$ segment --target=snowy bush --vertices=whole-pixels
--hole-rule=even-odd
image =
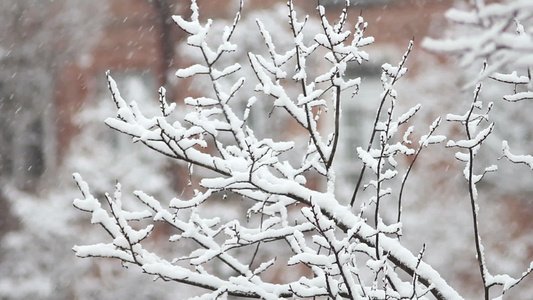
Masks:
[[[256,34],[262,37],[267,54],[248,52],[244,64],[239,57],[232,59],[240,45],[233,42],[241,19],[242,3],[231,25],[225,26],[221,34],[212,35],[218,21],[200,22],[198,5],[192,0],[190,21],[175,15],[174,22],[189,35],[187,42],[199,59],[192,66],[176,71],[178,78],[194,77],[203,81],[205,95],[183,99],[189,108],[183,119],[175,112],[176,104],[166,102],[164,87],[159,90],[160,113],[147,115],[136,102],[125,103],[113,78],[107,74],[110,92],[117,109],[117,116],[106,120],[107,125],[160,154],[189,165],[191,181],[199,180],[199,187],[191,198],[172,198],[168,203],[140,190],[132,193],[146,208],[131,211],[118,183],[113,194],[105,194],[101,200],[97,200],[80,174],[73,174],[83,197],[73,201],[76,208],[91,213],[91,223],[100,225],[112,239],[101,243],[73,247],[78,257],[116,258],[126,266],[137,265],[145,273],[165,281],[173,281],[205,289],[202,299],[235,296],[270,299],[323,297],[361,299],[464,299],[424,258],[425,244],[418,253],[410,251],[403,243],[402,204],[406,185],[419,155],[427,146],[435,144],[458,150],[454,157],[464,165],[463,175],[467,186],[465,198],[470,202],[476,256],[486,298],[502,296],[531,272],[531,267],[516,278],[503,274],[493,275],[487,266],[479,228],[479,184],[487,174],[499,171],[497,165],[477,165],[476,155],[496,126],[489,118],[493,104],[480,102],[481,81],[488,77],[515,84],[523,77],[494,73],[490,57],[497,54],[499,47],[482,47],[473,39],[466,40],[428,41],[427,46],[437,50],[459,53],[467,65],[476,62],[468,56],[488,58],[482,74],[475,82],[473,100],[466,111],[451,111],[445,120],[463,127],[462,134],[448,138],[438,133],[442,118],[435,119],[428,128],[414,128],[411,121],[421,109],[421,104],[405,109],[397,103],[395,85],[407,72],[405,65],[413,46],[412,40],[397,64],[383,63],[381,81],[383,90],[377,102],[368,143],[352,149],[352,157],[361,161],[362,167],[349,195],[337,192],[336,171],[339,167],[339,138],[356,132],[342,132],[342,103],[358,100],[357,93],[364,85],[359,78],[348,78],[346,68],[365,64],[370,56],[362,49],[373,42],[373,38],[364,36],[367,23],[359,16],[353,30],[348,27],[348,9],[344,9],[335,24],[328,20],[323,6],[318,6],[316,13],[320,29],[309,38],[304,30],[310,17],[298,17],[292,1],[288,2],[287,25],[291,32],[290,47],[281,51],[274,33],[258,19]],[[256,135],[250,118],[257,102],[270,103],[273,109],[285,112],[306,136],[305,145]],[[480,22],[490,34],[486,40],[496,41],[500,33],[481,18],[495,19],[489,13],[495,11],[510,24],[517,24],[519,39],[529,37],[517,17],[522,10],[515,0],[504,10],[479,4],[475,13],[452,12],[451,17],[466,23]],[[180,250],[177,256],[154,252],[145,242],[156,226],[161,221],[173,229],[169,238]],[[533,164],[532,156],[513,154],[504,140],[502,144],[503,156],[515,163]],[[236,199],[244,215],[236,218],[228,208],[220,210],[221,203],[234,205]],[[252,70],[255,77],[238,77],[245,69]],[[255,83],[254,91],[243,90],[251,80]],[[282,276],[268,276],[274,270],[281,270]],[[516,36],[504,34],[504,43]],[[393,219],[384,210],[395,212]],[[299,276],[290,276],[292,269]]]

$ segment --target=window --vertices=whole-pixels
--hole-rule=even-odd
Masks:
[[[357,155],[356,148],[361,147],[366,148],[371,135],[373,121],[379,100],[379,96],[383,92],[380,78],[381,74],[381,69],[380,65],[366,63],[362,65],[355,65],[346,71],[346,78],[353,78],[361,77],[361,85],[358,94],[351,98],[354,89],[343,91],[341,107],[342,111],[341,120],[341,129],[339,143],[340,148],[339,153],[342,157],[342,169],[338,170],[343,178],[350,181],[354,181],[360,169],[360,161],[356,159]]]
[[[46,172],[52,172],[56,166],[55,154],[56,150],[55,131],[52,115],[53,105],[47,105],[50,98],[43,96],[37,99],[30,99],[27,93],[21,92],[16,93],[12,83],[7,83],[0,88],[0,176],[12,183],[18,188],[28,191],[36,191],[41,180]],[[35,91],[31,90],[29,95],[33,97]]]

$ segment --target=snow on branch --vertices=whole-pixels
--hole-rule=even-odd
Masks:
[[[533,32],[531,26],[533,19],[533,2],[526,0],[512,0],[505,3],[494,3],[486,4],[482,1],[474,1],[469,10],[450,9],[446,14],[447,19],[459,28],[456,32],[452,32],[450,38],[442,39],[426,38],[423,42],[423,46],[431,51],[453,55],[459,57],[462,67],[471,67],[480,62],[485,62],[487,65],[482,72],[468,84],[472,87],[484,79],[489,77],[497,81],[513,85],[514,93],[503,97],[505,101],[514,102],[533,98],[531,90],[531,67],[533,63]],[[521,71],[525,74],[520,76],[514,68]],[[520,91],[520,89],[527,89],[527,91]]]
[[[530,33],[526,31],[522,23],[532,19],[533,2],[525,0],[514,0],[507,4],[495,3],[485,4],[481,1],[473,1],[473,7],[469,10],[450,9],[445,16],[452,22],[471,29],[467,36],[457,35],[448,39],[437,40],[428,38],[423,41],[423,46],[434,51],[457,54],[461,59],[462,65],[470,65],[479,59],[487,60],[491,67],[485,71],[489,75],[502,66],[511,63],[518,63],[524,65],[530,65],[533,59],[531,52],[533,45]]]
[[[521,163],[525,164],[530,168],[533,170],[533,156],[529,155],[517,155],[513,154],[510,150],[510,146],[509,146],[507,141],[502,141],[502,144],[503,156],[509,159],[511,162],[516,163]]]

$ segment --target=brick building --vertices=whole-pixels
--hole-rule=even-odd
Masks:
[[[189,14],[189,8],[185,3],[178,1],[159,0],[155,1],[139,0],[119,0],[108,3],[111,16],[107,22],[102,36],[88,61],[71,63],[61,72],[58,80],[56,101],[59,113],[58,120],[58,148],[59,157],[63,156],[77,130],[71,119],[74,113],[80,109],[85,101],[91,101],[105,84],[104,72],[109,69],[115,77],[141,76],[146,79],[146,85],[156,90],[158,86],[167,85],[174,71],[180,64],[180,55],[175,50],[175,43],[183,38],[183,34],[170,19],[171,15],[176,13]],[[414,37],[420,40],[443,22],[443,12],[450,7],[449,1],[428,1],[411,0],[407,1],[360,1],[351,7],[352,15],[361,12],[369,23],[368,34],[377,38],[374,47],[385,47],[394,52],[403,52],[409,40]],[[202,15],[214,18],[223,17],[232,17],[237,6],[236,1],[231,1],[222,9],[219,1],[198,1]],[[245,10],[266,8],[276,3],[285,1],[271,0],[269,1],[248,1],[245,5]],[[315,13],[314,9],[316,2],[300,0],[294,2],[311,14]],[[324,3],[331,15],[337,14],[341,6],[333,1]],[[176,91],[175,95],[178,100],[180,91]]]

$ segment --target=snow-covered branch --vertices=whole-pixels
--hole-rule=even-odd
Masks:
[[[415,127],[407,126],[421,108],[419,104],[405,110],[399,104],[394,84],[407,73],[406,63],[415,43],[411,42],[397,66],[382,64],[382,92],[377,103],[368,145],[359,145],[353,152],[363,165],[351,199],[336,192],[335,162],[340,160],[338,153],[339,140],[343,135],[340,124],[343,101],[356,101],[361,79],[347,76],[347,67],[366,63],[370,56],[362,48],[372,43],[373,39],[364,35],[367,24],[359,15],[353,32],[349,30],[348,1],[336,24],[330,24],[323,6],[318,6],[316,13],[320,30],[309,36],[306,30],[312,20],[309,16],[299,19],[292,1],[288,2],[287,25],[291,33],[290,50],[277,47],[275,35],[261,20],[255,20],[256,34],[262,38],[267,54],[249,51],[244,62],[231,59],[240,46],[237,31],[244,10],[242,2],[232,24],[225,27],[221,36],[210,36],[218,21],[209,19],[204,23],[200,22],[198,5],[192,0],[190,21],[175,15],[175,23],[189,35],[186,42],[200,57],[192,65],[176,72],[179,78],[204,78],[210,88],[201,96],[184,98],[183,103],[189,108],[184,116],[178,115],[175,103],[167,103],[164,87],[159,90],[160,115],[146,115],[135,102],[127,103],[109,73],[107,77],[112,98],[117,108],[117,116],[106,120],[108,126],[162,154],[206,172],[190,175],[200,186],[189,199],[172,198],[168,204],[142,191],[135,191],[134,195],[147,209],[139,211],[127,211],[119,184],[113,196],[105,195],[106,206],[94,197],[79,174],[73,175],[84,197],[74,200],[74,206],[91,214],[91,223],[101,225],[111,238],[109,242],[73,247],[79,257],[108,257],[139,266],[143,272],[165,279],[208,289],[202,298],[216,298],[226,295],[265,299],[326,297],[356,299],[440,299],[464,299],[422,258],[426,248],[415,254],[402,245],[401,200],[405,183],[421,150],[429,145],[443,142],[447,138],[436,134],[439,117],[414,147],[410,139]],[[465,116],[449,115],[447,120],[460,122],[467,130],[467,139],[448,142],[447,146],[468,150],[455,156],[468,164],[464,173],[470,186],[479,263],[486,287],[504,282],[486,272],[477,226],[476,185],[485,173],[496,170],[489,166],[481,176],[473,173],[473,164],[476,151],[493,130],[493,124],[478,132],[475,128],[488,119],[488,114],[475,113],[482,107],[476,96],[474,102]],[[258,136],[249,117],[256,101],[271,101],[272,108],[282,108],[306,134],[307,144],[300,147],[293,141]],[[150,236],[156,222],[163,222],[173,230],[169,242],[187,244],[186,252],[169,259],[143,248],[142,242]],[[270,270],[297,265],[306,270],[301,277],[280,282],[265,276]],[[240,219],[209,212],[209,208],[218,203],[229,206],[237,198],[241,199],[238,205],[247,211]],[[397,222],[389,223],[381,212],[385,204],[399,210]],[[361,201],[361,209],[353,207],[359,189],[372,189],[372,196]],[[247,96],[246,81],[256,80],[254,96]],[[412,161],[404,171],[397,159],[409,156]],[[507,158],[526,163],[527,159],[514,156],[507,150]],[[321,67],[308,65],[310,58],[322,62]],[[255,77],[240,76],[246,69],[253,71]],[[372,177],[363,180],[366,167],[372,171]],[[355,90],[350,98],[344,99],[346,89]],[[296,86],[297,96],[290,95],[289,86]],[[394,185],[400,172],[406,175]],[[389,204],[388,198],[398,199],[398,203]]]
[[[533,63],[533,41],[532,37],[533,11],[533,2],[526,0],[511,0],[506,3],[494,3],[486,4],[482,1],[472,1],[472,5],[468,10],[452,9],[446,13],[447,19],[458,26],[458,32],[452,32],[452,37],[445,39],[436,39],[428,38],[423,41],[423,46],[430,50],[440,53],[450,54],[459,57],[462,67],[469,67],[474,66],[481,61],[487,62],[487,68],[469,83],[472,87],[487,77],[514,86],[514,93],[503,97],[504,100],[511,102],[533,99],[531,72],[531,67]]]

